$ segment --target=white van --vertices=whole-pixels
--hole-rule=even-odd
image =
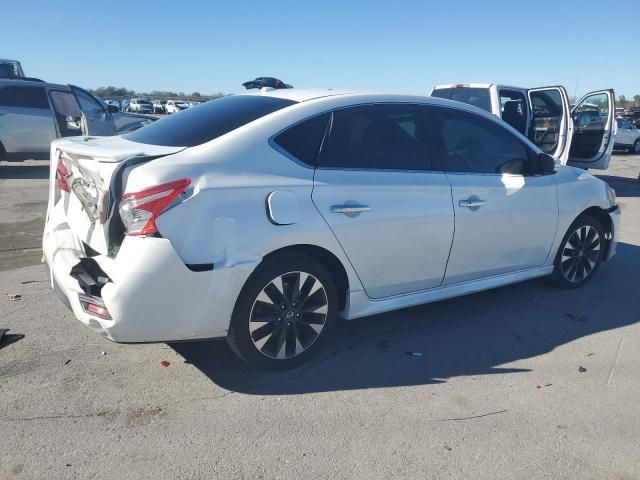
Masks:
[[[515,87],[493,84],[472,83],[470,84],[452,84],[435,86],[430,95],[434,97],[451,99],[473,105],[495,114],[531,140],[546,153],[553,155],[562,163],[582,168],[607,169],[614,144],[614,139],[617,128],[615,120],[615,98],[613,90],[601,90],[588,93],[571,108],[565,87],[559,86],[529,88]]]

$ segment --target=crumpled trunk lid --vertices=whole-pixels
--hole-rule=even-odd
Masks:
[[[97,253],[107,255],[113,252],[113,237],[119,229],[113,227],[120,223],[118,207],[123,187],[123,177],[126,169],[162,156],[170,155],[181,151],[185,147],[168,147],[142,144],[129,141],[121,137],[73,137],[53,142],[51,149],[50,185],[47,221],[45,228],[45,236],[49,227],[49,214],[54,207],[66,218],[66,222],[76,238]],[[61,175],[59,164],[63,165],[64,179],[70,187],[70,192],[61,191],[56,174]]]

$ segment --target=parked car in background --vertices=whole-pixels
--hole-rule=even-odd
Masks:
[[[152,104],[153,113],[156,114],[165,114],[166,110],[165,106],[166,104],[166,100],[154,100]]]
[[[617,127],[615,120],[615,98],[613,90],[601,90],[588,93],[571,109],[566,90],[561,86],[530,88],[515,87],[493,84],[449,84],[435,86],[430,93],[432,97],[449,99],[473,105],[492,113],[502,119],[531,140],[546,153],[553,155],[562,163],[583,168],[607,169],[609,163],[614,143],[615,132]]]
[[[0,80],[0,159],[19,160],[29,158],[49,158],[50,143],[57,138],[81,135],[101,136],[128,133],[155,120],[155,117],[119,112],[116,106],[106,104],[87,91],[77,86],[53,84],[39,81],[17,80]]]
[[[19,61],[15,60],[7,59],[0,59],[0,78],[7,79],[17,79],[25,77],[22,67]]]
[[[282,81],[276,78],[272,77],[257,77],[256,79],[249,81],[243,83],[242,85],[247,89],[262,89],[260,88],[278,89],[293,88],[292,85],[286,84]]]
[[[49,202],[42,246],[54,289],[78,319],[114,342],[161,342],[225,336],[233,350],[250,365],[267,368],[289,368],[308,358],[332,332],[338,316],[351,319],[471,293],[546,275],[563,287],[580,287],[593,278],[601,263],[615,254],[620,215],[614,191],[604,182],[582,170],[561,165],[509,125],[486,111],[458,102],[423,96],[361,94],[326,90],[284,90],[222,97],[117,138],[65,139],[53,143]]]
[[[635,128],[631,123],[622,117],[616,119],[618,127],[615,139],[615,144],[614,148],[619,149],[625,149],[635,154],[640,154],[640,129]]]
[[[201,104],[203,102],[195,101],[190,101],[189,103],[188,101],[189,107],[193,107]]]
[[[128,108],[128,111],[138,113],[153,113],[153,105],[151,101],[145,99],[131,98]]]
[[[130,100],[128,99],[124,99],[120,101],[120,110],[124,112],[130,111],[128,109],[130,102]]]
[[[188,102],[179,100],[168,100],[165,106],[166,114],[172,114],[189,108]]]

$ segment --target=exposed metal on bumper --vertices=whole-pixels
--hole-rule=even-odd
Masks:
[[[104,319],[85,311],[80,300],[86,293],[76,278],[71,277],[71,269],[86,255],[65,224],[47,231],[43,240],[43,249],[46,261],[50,269],[50,281],[55,292],[81,322],[115,342],[149,342],[172,341],[225,336],[236,300],[235,293],[240,291],[242,286],[255,267],[255,263],[245,263],[203,271],[191,271],[179,258],[168,239],[160,238],[126,237],[116,257],[97,256],[92,257],[111,280],[102,287],[100,296],[112,319]]]

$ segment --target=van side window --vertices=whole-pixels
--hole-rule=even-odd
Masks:
[[[431,170],[431,165],[429,151],[424,108],[416,105],[400,104],[387,104],[383,105],[371,105],[335,110],[330,134],[322,153],[319,166],[330,168],[399,170]]]
[[[524,144],[505,128],[493,121],[472,113],[450,108],[433,108],[436,123],[443,141],[445,170],[449,172],[477,173],[486,174],[528,174],[528,150]]]
[[[0,106],[9,107],[16,107],[42,109],[49,109],[49,106],[45,92],[44,87],[24,86],[7,86],[0,89]]]

